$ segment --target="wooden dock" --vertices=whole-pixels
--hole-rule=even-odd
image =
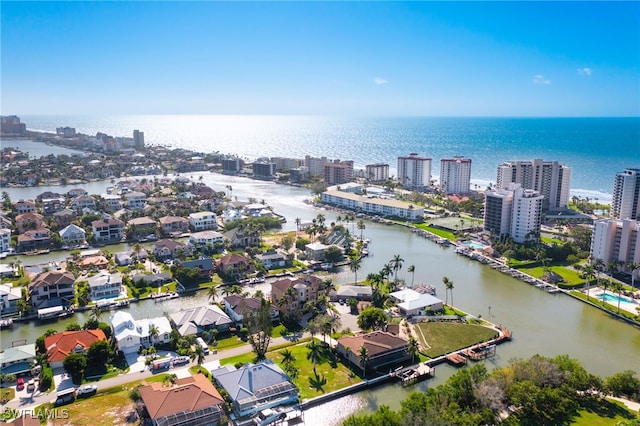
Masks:
[[[408,386],[425,379],[433,376],[435,369],[426,363],[421,363],[416,365],[395,371],[390,373],[390,377],[394,377],[398,378],[401,382],[403,386]]]
[[[452,365],[458,367],[460,367],[467,364],[467,358],[464,357],[457,352],[455,352],[446,356],[446,360]]]

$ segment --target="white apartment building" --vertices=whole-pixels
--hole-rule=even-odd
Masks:
[[[606,219],[595,221],[591,245],[591,260],[602,259],[605,264],[619,261],[624,263],[623,269],[627,269],[627,265],[632,262],[640,263],[640,222],[632,219]]]
[[[0,229],[0,253],[6,253],[10,251],[11,243],[11,230],[9,229]]]
[[[189,214],[188,219],[193,230],[195,231],[214,230],[218,228],[217,217],[215,213],[208,211],[198,212]]]
[[[536,191],[524,189],[519,184],[510,184],[507,189],[500,189],[486,193],[485,203],[484,230],[495,235],[500,238],[511,237],[515,243],[523,243],[527,241],[539,241],[542,216],[542,206],[544,197]]]
[[[328,161],[326,157],[317,158],[306,155],[305,157],[304,164],[308,169],[310,175],[324,176],[324,166]]]
[[[624,219],[631,219],[640,220],[640,169],[625,169],[625,171],[617,173],[615,177],[612,201],[611,206],[611,214],[613,218]]]
[[[146,196],[143,192],[133,191],[135,192],[130,192],[124,195],[126,203],[126,208],[133,210],[143,210],[146,206]]]
[[[521,185],[524,190],[534,190],[544,196],[543,205],[543,211],[566,210],[567,208],[570,196],[571,168],[568,167],[555,161],[544,161],[540,159],[535,159],[528,161],[508,161],[499,166],[498,165],[496,187],[499,189],[506,189],[510,183],[516,183]]]
[[[353,193],[334,190],[327,190],[321,194],[321,198],[322,202],[340,207],[358,211],[369,214],[378,215],[386,217],[397,217],[413,221],[422,221],[424,217],[424,208],[402,201],[363,196]]]
[[[379,163],[374,164],[370,164],[365,166],[365,178],[373,182],[377,182],[384,181],[389,179],[389,164]]]
[[[412,153],[408,156],[402,157],[398,157],[398,180],[404,188],[419,191],[429,187],[431,182],[431,158],[419,157],[417,153]]]
[[[451,159],[441,159],[440,177],[439,184],[440,190],[446,194],[464,194],[470,192],[470,187],[471,167],[472,161],[461,156],[455,156]]]

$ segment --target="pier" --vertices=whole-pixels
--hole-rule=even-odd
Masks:
[[[432,377],[434,374],[435,368],[428,365],[427,362],[424,362],[411,367],[403,368],[397,370],[389,374],[390,378],[398,378],[401,382],[403,386],[408,386],[416,383],[419,381]]]

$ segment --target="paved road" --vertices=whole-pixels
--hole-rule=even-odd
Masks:
[[[3,406],[0,407],[22,410],[27,410],[32,409],[39,405],[50,402],[55,398],[55,392],[41,392],[37,390],[31,394],[25,391],[18,392],[15,398]],[[129,373],[92,383],[100,390],[122,385],[147,378],[156,374],[147,369],[143,371],[131,369]],[[239,355],[251,352],[252,348],[250,344],[244,345],[220,351],[216,354],[210,353],[205,359],[204,364],[213,363],[223,358]],[[307,334],[298,334],[285,337],[272,338],[270,346],[275,346],[300,339],[309,335]],[[175,374],[181,377],[188,375],[188,368],[196,363],[193,362],[177,368],[173,368],[169,370],[162,370],[161,373],[169,372]],[[60,383],[62,377],[56,377],[55,382]]]

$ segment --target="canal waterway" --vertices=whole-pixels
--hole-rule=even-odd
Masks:
[[[365,221],[364,235],[371,240],[369,257],[364,258],[357,279],[362,280],[369,272],[378,272],[396,253],[405,260],[398,276],[411,283],[411,274],[406,271],[410,265],[415,265],[414,282],[436,285],[438,296],[444,297],[445,292],[442,280],[444,275],[454,282],[453,304],[463,310],[505,326],[513,332],[513,341],[497,347],[497,356],[484,362],[489,369],[504,366],[513,358],[527,358],[535,354],[550,356],[566,354],[579,360],[590,371],[604,377],[619,371],[630,369],[640,372],[640,333],[638,329],[581,302],[562,294],[550,294],[465,257],[455,254],[453,248],[440,246],[404,228]],[[252,197],[271,205],[276,212],[288,218],[285,230],[295,230],[295,217],[308,222],[321,212],[329,223],[335,220],[336,212],[312,207],[303,201],[312,197],[306,189],[202,172],[203,181],[216,190],[223,190],[228,185],[232,186],[232,196],[242,200]],[[438,366],[435,378],[406,389],[399,385],[389,384],[340,398],[305,411],[306,424],[337,424],[351,413],[371,411],[383,403],[397,409],[400,401],[410,392],[434,386],[446,380],[454,371],[451,367]],[[151,317],[173,312],[182,308],[207,303],[206,294],[202,292],[196,295],[157,303],[146,301],[131,305],[127,308],[135,318]],[[16,325],[13,330],[0,331],[0,344],[4,349],[14,340],[25,339],[31,342],[48,328],[63,329],[66,323],[87,321],[86,314],[78,314],[76,318],[48,324],[33,323]],[[42,256],[23,257],[21,261],[26,265],[60,259],[65,253],[52,253]],[[354,282],[354,274],[347,269],[335,275],[334,280],[337,284]],[[37,192],[59,189],[40,187]],[[198,179],[200,175],[195,173],[193,178]]]

